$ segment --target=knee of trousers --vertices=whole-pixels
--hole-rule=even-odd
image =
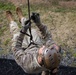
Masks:
[[[10,30],[11,34],[14,34],[18,32],[19,30],[19,28],[16,22],[12,21],[10,24]]]

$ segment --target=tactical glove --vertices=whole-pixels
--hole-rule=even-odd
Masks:
[[[37,24],[38,24],[42,23],[40,21],[40,17],[39,13],[32,13],[31,19]]]
[[[25,23],[25,26],[23,26],[20,32],[24,34],[26,34],[27,30],[31,27],[30,26],[31,21],[30,23],[28,19]]]

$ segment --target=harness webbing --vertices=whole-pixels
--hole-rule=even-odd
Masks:
[[[28,2],[28,9],[29,21],[29,25],[30,23],[29,28],[29,33],[31,34],[25,33],[25,34],[30,37],[30,43],[27,48],[32,44],[37,46],[38,47],[36,43],[34,43],[33,38],[31,31],[31,23],[30,10],[30,5],[29,0],[27,0]],[[25,49],[26,49],[26,48],[25,47]]]
[[[31,23],[30,12],[30,5],[29,0],[28,1],[28,10],[29,20],[30,28],[29,26],[30,38],[30,44],[33,38],[31,31]]]

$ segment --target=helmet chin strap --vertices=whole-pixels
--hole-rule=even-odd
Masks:
[[[45,46],[43,46],[39,49],[39,53],[40,55],[43,54],[43,49],[44,51]]]
[[[39,49],[38,54],[38,62],[42,67],[43,62],[42,64],[43,56],[43,51],[45,47],[46,46],[43,46]]]
[[[54,48],[57,50],[59,50],[59,46],[58,46],[55,44],[53,44]]]

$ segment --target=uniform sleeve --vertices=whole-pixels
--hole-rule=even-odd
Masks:
[[[28,58],[26,57],[30,57],[31,60],[31,56],[23,51],[22,46],[23,40],[25,35],[21,33],[20,32],[17,36],[15,33],[15,39],[13,40],[12,47],[12,51],[15,59],[18,65],[19,65],[23,68],[25,66],[23,66],[25,63],[25,59],[27,64],[28,61],[27,60]]]
[[[21,33],[16,33],[18,34],[14,34],[12,42],[12,50],[15,54],[17,51],[20,51],[22,47],[23,40],[25,35]]]
[[[32,70],[35,68],[36,65],[33,65],[34,61],[33,62],[34,58],[35,51],[29,51],[30,50],[28,48],[25,52],[24,50],[23,52],[22,45],[22,43],[24,38],[24,34],[20,33],[17,39],[16,43],[12,49],[15,59],[15,60],[20,67],[26,72],[28,73],[33,71]],[[37,48],[33,49],[36,50],[36,49]],[[27,50],[28,50],[28,53],[27,51]]]
[[[46,25],[42,24],[38,26],[40,27],[39,28],[43,37],[44,40],[47,46],[51,46],[49,45],[54,44],[54,42],[52,38],[51,32],[48,30]]]

